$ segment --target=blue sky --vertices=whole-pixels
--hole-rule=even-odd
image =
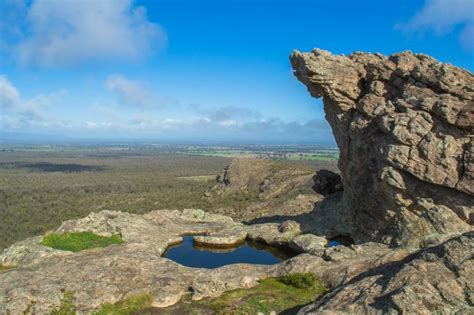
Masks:
[[[193,141],[200,140],[256,142],[296,142],[333,143],[331,131],[324,119],[321,101],[310,97],[303,86],[293,77],[288,58],[293,49],[308,51],[315,47],[346,54],[356,51],[380,52],[386,54],[407,50],[429,54],[440,60],[472,70],[474,66],[474,0],[433,0],[363,1],[331,0],[244,0],[210,1],[158,0],[154,1],[58,0],[1,0],[0,5],[0,87],[1,127],[4,137],[10,134],[62,135],[70,137],[104,139],[116,138]]]

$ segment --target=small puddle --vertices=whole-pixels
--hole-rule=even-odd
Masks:
[[[328,243],[327,243],[326,247],[333,247],[341,245],[349,247],[354,244],[354,243],[353,239],[348,236],[344,236],[342,235],[332,238],[328,239]]]
[[[257,264],[270,265],[278,263],[294,256],[294,253],[277,248],[264,245],[260,243],[247,241],[241,245],[233,248],[219,249],[195,246],[192,236],[185,236],[182,243],[169,247],[165,252],[163,256],[180,264],[185,266],[199,268],[215,268],[230,264],[241,263]]]

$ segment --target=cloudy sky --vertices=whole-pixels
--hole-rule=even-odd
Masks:
[[[2,138],[14,134],[84,138],[107,139],[141,139],[189,141],[300,142],[333,143],[332,134],[324,118],[321,102],[310,97],[303,86],[293,77],[287,57],[293,49],[308,50],[317,47],[345,54],[355,51],[368,51],[389,54],[407,49],[429,54],[441,60],[472,70],[474,66],[474,0],[402,0],[386,2],[375,1],[315,0],[214,0],[158,0],[154,1],[110,0],[0,0],[0,124]]]

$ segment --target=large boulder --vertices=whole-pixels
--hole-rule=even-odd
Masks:
[[[341,215],[333,220],[334,226],[344,226],[343,234],[348,234],[358,242],[373,241],[383,242],[392,246],[420,246],[425,238],[438,234],[458,233],[470,230],[474,221],[474,147],[473,143],[474,111],[474,77],[470,72],[438,61],[425,55],[403,52],[387,57],[377,53],[354,53],[349,56],[335,55],[323,50],[316,49],[308,53],[294,51],[290,58],[296,77],[306,85],[311,95],[323,98],[325,112],[340,150],[339,164],[344,190],[339,206]],[[350,222],[350,226],[338,224],[338,220]]]
[[[326,195],[338,192],[343,190],[342,183],[340,175],[332,171],[328,170],[319,170],[313,178],[314,182],[313,188],[316,192],[321,194]]]

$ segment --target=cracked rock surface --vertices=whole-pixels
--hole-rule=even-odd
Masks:
[[[180,242],[183,235],[199,234],[195,237],[201,244],[226,247],[246,239],[257,240],[271,245],[288,246],[291,240],[302,233],[295,222],[258,224],[248,226],[235,222],[229,217],[193,209],[179,210],[158,210],[142,215],[105,210],[80,219],[66,221],[57,229],[56,233],[89,231],[104,236],[120,234],[125,243],[102,248],[94,248],[76,252],[57,250],[41,244],[42,236],[33,237],[13,244],[0,255],[0,265],[17,267],[0,272],[0,314],[23,314],[26,310],[31,314],[50,314],[53,309],[58,308],[66,292],[73,293],[73,305],[79,314],[91,314],[106,303],[115,303],[130,296],[146,293],[153,297],[153,307],[164,307],[175,304],[185,295],[191,295],[192,300],[220,296],[224,291],[255,286],[259,279],[295,272],[310,271],[323,275],[328,263],[319,256],[303,254],[275,265],[233,264],[214,269],[185,267],[162,256],[167,247]],[[339,283],[347,277],[340,277],[341,272],[332,270],[324,276],[327,283]],[[378,257],[385,252],[371,252],[363,255],[364,259]],[[344,270],[349,265],[341,264],[338,270]]]
[[[22,314],[27,310],[32,314],[48,314],[60,305],[66,291],[73,293],[73,304],[78,314],[91,314],[106,303],[115,303],[130,296],[146,293],[153,297],[152,307],[164,307],[175,304],[185,295],[190,295],[194,300],[221,295],[224,291],[255,286],[260,279],[279,276],[293,272],[313,272],[320,276],[322,282],[329,288],[341,285],[362,272],[385,263],[398,260],[410,253],[404,250],[393,251],[383,244],[370,243],[348,247],[324,248],[324,239],[310,234],[301,234],[298,223],[292,222],[246,225],[235,222],[229,217],[207,213],[201,210],[187,209],[182,211],[174,210],[158,210],[142,215],[105,210],[80,219],[66,221],[57,229],[56,233],[88,231],[105,236],[120,234],[125,242],[119,245],[84,250],[76,253],[49,248],[41,244],[42,236],[30,238],[12,245],[0,255],[0,264],[5,265],[15,265],[16,267],[0,273],[0,314]],[[209,239],[194,236],[205,244],[226,246],[244,237],[271,245],[290,247],[296,245],[302,254],[275,265],[233,264],[214,269],[185,267],[161,256],[168,246],[180,242],[183,235],[206,234]]]
[[[296,77],[305,85],[312,96],[323,97],[325,114],[331,126],[340,151],[339,168],[341,172],[344,190],[340,207],[344,213],[340,218],[352,223],[350,227],[344,226],[355,240],[361,242],[369,240],[382,242],[395,246],[420,246],[423,239],[431,235],[457,233],[470,230],[474,221],[474,77],[470,72],[438,61],[426,55],[403,52],[388,57],[380,54],[354,53],[349,56],[335,55],[323,50],[316,49],[308,53],[294,51],[290,58]]]
[[[347,282],[333,290],[314,303],[300,310],[299,314],[398,314],[402,313],[411,314],[471,314],[474,310],[474,280],[472,276],[474,271],[474,232],[468,232],[438,245],[426,248],[407,256],[402,259],[379,265],[355,276]]]
[[[219,295],[226,290],[251,286],[256,284],[257,279],[268,276],[269,266],[238,264],[230,265],[215,269],[201,269],[185,267],[161,256],[169,245],[181,242],[181,235],[191,234],[214,233],[224,229],[239,228],[241,224],[236,223],[229,217],[207,213],[201,210],[188,209],[181,211],[160,210],[141,215],[110,211],[102,211],[77,220],[66,221],[57,229],[57,233],[88,231],[105,236],[120,234],[125,242],[120,245],[85,250],[77,253],[52,249],[41,244],[42,237],[33,237],[17,243],[6,249],[0,257],[0,263],[4,265],[15,265],[15,268],[0,273],[0,314],[22,314],[27,309],[33,314],[48,314],[60,304],[65,292],[72,292],[74,296],[74,305],[80,314],[89,314],[105,303],[114,303],[134,294],[149,293],[154,297],[153,306],[162,307],[175,303],[193,287],[193,299]]]
[[[300,310],[299,314],[471,314],[474,310],[473,290],[474,252],[474,181],[474,135],[474,77],[470,72],[438,61],[426,55],[403,52],[388,57],[380,54],[354,53],[349,56],[335,55],[323,50],[315,49],[308,53],[294,51],[290,58],[296,76],[314,97],[323,97],[325,115],[331,126],[340,151],[339,165],[344,189],[341,198],[318,208],[312,213],[314,234],[323,234],[327,230],[334,234],[350,235],[359,245],[351,249],[344,247],[325,250],[321,257],[332,264],[321,273],[323,279],[333,267],[340,271],[341,265],[351,264],[345,271],[345,277],[326,279],[333,286],[330,292],[310,305]],[[382,253],[386,251],[382,244],[388,245],[393,250],[378,258],[361,261],[365,251]]]

